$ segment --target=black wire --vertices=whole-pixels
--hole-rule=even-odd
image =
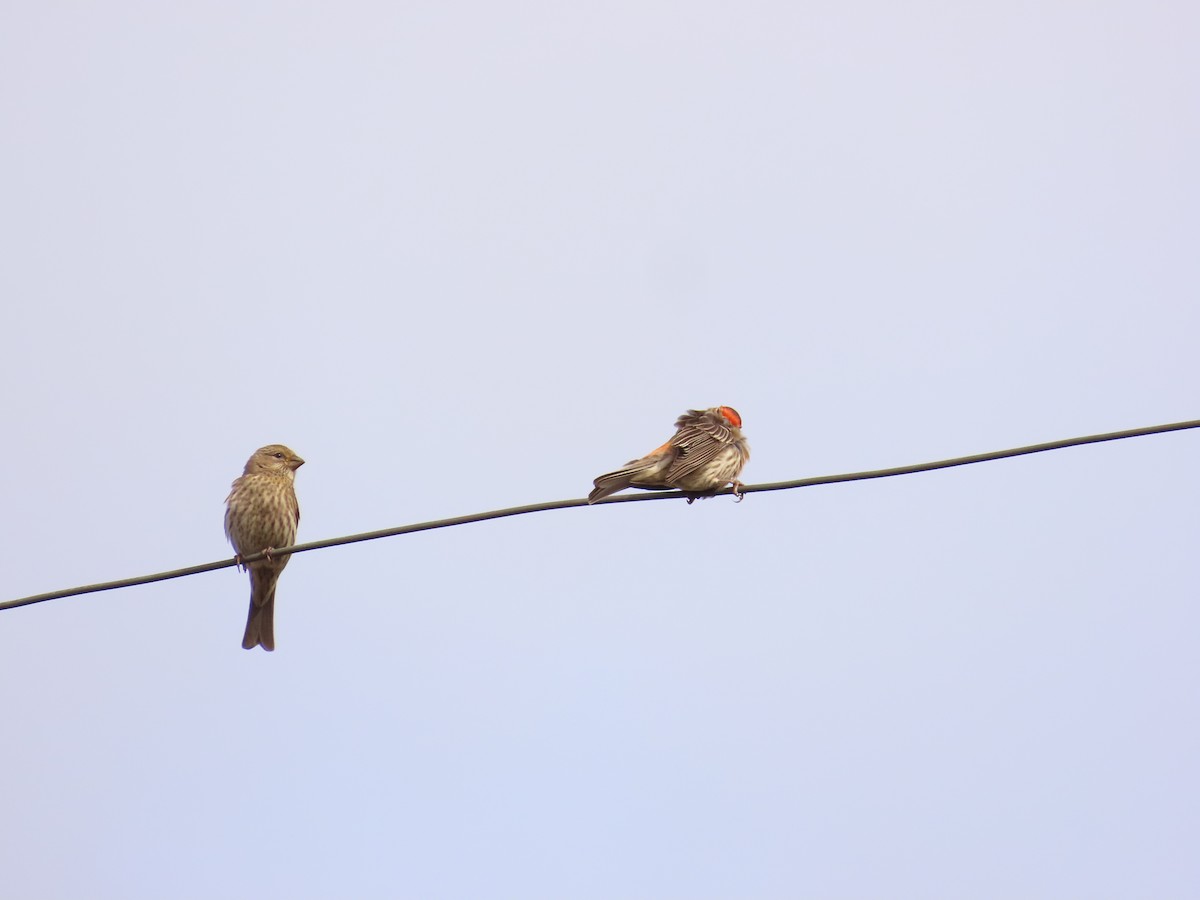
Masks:
[[[903,475],[954,467],[1089,444],[1189,429],[1200,428],[1200,419],[1060,440],[1010,449],[892,468],[743,486],[743,493],[774,491]],[[584,498],[539,503],[401,526],[353,535],[310,542],[272,550],[272,558],[353,543],[537,512],[589,506]],[[152,583],[230,567],[239,564],[235,558],[165,572],[39,594],[0,603],[0,611],[73,596]],[[679,490],[607,497],[593,505],[687,498],[689,496]],[[265,553],[244,557],[243,564],[265,559]],[[732,487],[713,492],[712,496],[733,494]]]

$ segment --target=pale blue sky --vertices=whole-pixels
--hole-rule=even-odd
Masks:
[[[1200,8],[1193,3],[288,3],[10,4],[0,36],[0,291],[8,315],[0,364],[7,438],[0,544],[6,598],[229,557],[221,501],[255,447],[283,441],[309,461],[298,473],[302,541],[588,492],[593,477],[660,443],[686,407],[735,405],[754,451],[745,480],[769,481],[912,462],[1196,417],[1200,211]],[[632,504],[543,514],[298,555],[279,583],[276,654],[239,649],[249,585],[233,570],[0,613],[0,872],[11,897],[50,898],[1182,898],[1200,895],[1200,621],[1196,575],[1198,434],[1186,432],[903,478],[696,503]]]

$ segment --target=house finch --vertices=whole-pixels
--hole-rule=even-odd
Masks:
[[[676,433],[665,443],[644,457],[630,461],[621,469],[600,476],[594,480],[595,489],[588,496],[589,504],[629,487],[648,489],[677,489],[690,493],[689,504],[700,494],[710,492],[732,483],[736,494],[740,500],[742,484],[736,479],[750,456],[749,445],[740,431],[741,417],[732,407],[722,406],[703,410],[689,410],[676,420]]]
[[[249,458],[242,475],[234,481],[226,502],[225,531],[239,559],[265,551],[269,554],[272,549],[291,546],[295,540],[300,514],[294,487],[295,472],[305,461],[284,445],[274,444],[260,448]],[[273,616],[277,579],[289,561],[290,555],[277,559],[265,559],[248,564],[251,592],[248,618],[242,647],[250,650],[260,644],[268,651],[274,651]]]

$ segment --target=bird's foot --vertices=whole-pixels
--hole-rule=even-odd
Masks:
[[[742,482],[734,480],[732,484],[733,491],[732,492],[736,502],[741,502],[745,496],[744,485]]]

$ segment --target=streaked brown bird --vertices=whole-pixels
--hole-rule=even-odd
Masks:
[[[594,480],[595,489],[588,496],[589,504],[629,487],[654,490],[677,489],[689,493],[689,505],[696,497],[732,483],[735,495],[741,500],[741,482],[736,480],[750,456],[750,448],[741,431],[742,419],[736,410],[726,405],[703,410],[687,410],[675,423],[677,431],[669,440],[647,455],[631,461],[619,470],[602,475]]]
[[[226,500],[225,531],[239,559],[266,551],[269,558],[248,564],[251,588],[249,611],[242,647],[248,650],[260,645],[267,651],[274,651],[273,613],[277,581],[291,555],[275,559],[269,557],[270,550],[291,546],[295,541],[300,514],[294,487],[296,471],[305,461],[284,445],[274,444],[258,449],[246,463],[243,474],[232,483],[232,489]]]

